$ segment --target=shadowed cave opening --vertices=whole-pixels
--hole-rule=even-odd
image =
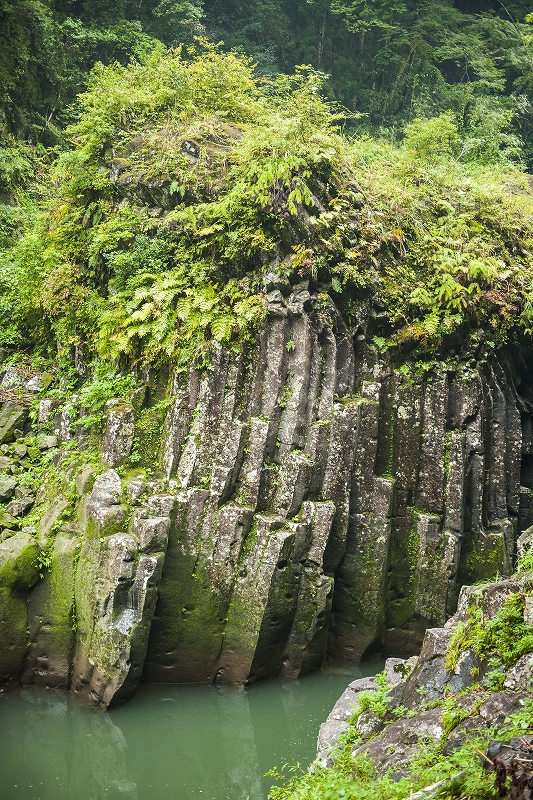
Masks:
[[[533,454],[523,454],[521,461],[521,473],[520,482],[521,486],[531,489],[533,489]]]

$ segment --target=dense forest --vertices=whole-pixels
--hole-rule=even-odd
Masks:
[[[90,69],[95,62],[125,61],[150,49],[159,40],[167,46],[190,44],[197,35],[224,42],[227,49],[249,54],[257,65],[256,74],[271,77],[279,72],[291,73],[297,64],[308,64],[327,75],[325,89],[329,97],[342,103],[362,126],[398,132],[408,120],[449,110],[455,114],[460,128],[481,138],[496,136],[510,147],[517,147],[519,137],[527,157],[533,145],[530,127],[530,103],[533,92],[530,5],[527,1],[504,2],[396,0],[332,0],[254,0],[250,2],[210,0],[161,1],[104,3],[97,0],[23,0],[4,2],[0,6],[0,104],[9,130],[32,142],[48,144],[57,141],[75,95],[86,86]]]
[[[144,247],[161,273],[180,257],[167,220],[147,221],[134,202],[127,212],[93,174],[109,167],[112,133],[125,140],[162,121],[168,98],[158,96],[172,69],[191,80],[206,81],[219,96],[182,112],[199,120],[215,113],[232,123],[250,125],[258,137],[243,153],[219,187],[234,194],[245,176],[244,160],[278,145],[260,140],[283,119],[286,142],[293,136],[286,114],[309,126],[305,143],[283,175],[276,158],[261,177],[248,165],[247,180],[258,186],[273,177],[287,188],[289,219],[313,192],[313,181],[337,177],[335,219],[321,221],[332,229],[349,204],[354,181],[344,166],[354,160],[375,166],[363,172],[368,201],[387,221],[367,226],[363,248],[357,249],[317,234],[297,258],[316,257],[314,266],[338,290],[348,282],[357,291],[376,289],[375,266],[385,266],[392,274],[378,281],[394,327],[402,327],[401,341],[431,338],[434,332],[459,329],[466,316],[492,304],[498,308],[496,330],[519,310],[529,329],[530,304],[528,282],[509,280],[505,269],[501,292],[485,291],[502,271],[497,261],[510,252],[523,263],[529,259],[524,212],[508,211],[493,198],[503,189],[496,170],[507,167],[527,171],[532,158],[533,36],[529,3],[374,0],[370,2],[255,0],[251,2],[121,2],[20,0],[0,5],[0,112],[0,247],[6,248],[0,269],[2,291],[0,344],[21,346],[56,339],[46,334],[55,315],[42,291],[43,253],[53,252],[56,270],[65,262],[60,285],[81,269],[87,287],[85,336],[94,331],[95,302],[117,293],[139,290],[124,284],[122,261],[134,261]],[[201,280],[206,284],[253,275],[269,248],[252,233],[246,258],[232,250],[214,226],[208,241],[230,266]],[[446,278],[428,278],[426,267],[413,277],[427,254],[416,232],[419,221],[439,228],[438,257]],[[472,168],[487,169],[474,180],[485,201],[464,208],[458,219],[433,207],[443,193],[455,192],[458,208],[465,205],[464,181],[473,182]],[[168,175],[174,206],[199,203],[205,216],[205,196],[187,194],[167,155],[152,168]],[[255,197],[253,216],[236,221],[233,199],[226,208],[229,225],[242,232],[249,226],[269,227],[262,198]],[[447,268],[444,224],[466,237],[460,264]],[[458,281],[454,278],[474,250],[488,256]],[[424,163],[429,186],[415,191],[417,164]],[[269,204],[275,229],[283,225],[280,203]],[[60,334],[74,343],[83,335],[70,327],[73,317]],[[407,260],[411,273],[400,276],[397,268],[409,241]],[[119,218],[129,233],[105,239]],[[412,196],[390,201],[407,179]],[[71,227],[69,240],[64,229],[83,219],[83,237]],[[84,251],[80,242],[95,235],[97,244]],[[229,305],[254,293],[241,288]],[[64,203],[53,217],[60,185]],[[510,224],[513,212],[524,219],[518,226]],[[204,243],[188,253],[205,256]],[[498,228],[500,254],[491,239]],[[270,224],[268,242],[280,235]],[[492,232],[480,231],[489,217]],[[220,214],[219,203],[214,203],[210,215]],[[511,205],[522,202],[516,193]]]

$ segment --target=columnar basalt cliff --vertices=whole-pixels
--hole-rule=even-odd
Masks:
[[[461,584],[511,572],[517,536],[533,523],[533,394],[523,351],[510,349],[486,356],[483,348],[427,365],[408,363],[396,349],[380,353],[371,340],[380,311],[362,301],[357,325],[349,330],[340,311],[326,295],[314,295],[307,281],[296,283],[272,274],[264,279],[269,311],[256,342],[240,353],[214,347],[208,367],[193,364],[189,372],[145,371],[143,388],[132,393],[131,403],[108,401],[99,467],[68,455],[71,443],[85,441],[87,430],[76,423],[76,399],[61,408],[36,379],[4,370],[3,387],[22,381],[42,394],[37,421],[29,422],[24,407],[6,400],[1,413],[0,499],[10,504],[1,513],[1,682],[4,687],[33,684],[69,688],[104,707],[131,697],[140,682],[247,682],[274,675],[292,677],[320,667],[327,657],[352,662],[379,650],[407,656],[418,649],[425,628],[442,625],[454,609]],[[22,478],[34,455],[41,452],[55,465],[56,482],[32,494]],[[35,501],[43,511],[34,531],[23,518]]]

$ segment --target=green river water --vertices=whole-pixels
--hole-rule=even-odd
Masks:
[[[315,755],[318,729],[350,680],[375,673],[384,665],[380,664],[331,669],[293,681],[269,680],[245,690],[218,686],[142,686],[132,702],[108,713],[89,708],[68,694],[54,690],[26,689],[0,697],[0,800],[197,800],[266,800],[272,780],[263,773],[286,762],[298,762],[306,767]]]

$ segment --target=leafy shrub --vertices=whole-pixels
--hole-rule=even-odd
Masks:
[[[173,359],[184,367],[196,353],[205,356],[213,342],[237,347],[256,330],[266,312],[261,297],[261,274],[282,258],[278,269],[317,282],[321,299],[332,293],[350,321],[363,297],[374,296],[385,308],[387,319],[374,338],[382,350],[393,344],[435,351],[447,336],[466,341],[481,328],[488,347],[501,345],[518,331],[533,331],[533,204],[525,180],[508,166],[491,167],[466,159],[470,145],[450,112],[409,124],[401,147],[364,137],[348,139],[338,129],[346,115],[321,98],[322,76],[310,69],[259,83],[248,59],[204,45],[188,53],[156,47],[128,65],[96,66],[88,91],[79,97],[78,120],[69,128],[73,149],[61,156],[49,175],[49,200],[28,220],[25,235],[9,250],[7,278],[13,286],[0,312],[11,320],[5,337],[54,350],[88,342],[106,358]]]

